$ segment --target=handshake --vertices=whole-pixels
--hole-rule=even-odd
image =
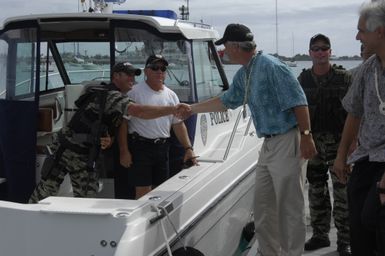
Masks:
[[[174,114],[174,116],[182,120],[184,120],[186,119],[193,114],[194,114],[193,109],[192,111],[192,106],[188,104],[182,103],[178,103],[180,104],[175,105],[175,110],[173,114]]]

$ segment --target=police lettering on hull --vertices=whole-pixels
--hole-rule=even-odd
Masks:
[[[211,122],[212,127],[214,125],[220,124],[225,122],[229,122],[229,118],[228,111],[223,111],[225,112],[211,112],[209,113]]]

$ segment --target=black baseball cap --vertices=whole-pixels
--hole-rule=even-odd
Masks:
[[[137,68],[134,67],[131,63],[127,62],[122,62],[115,64],[112,68],[112,73],[116,73],[123,72],[129,75],[135,74],[133,75],[138,76],[141,74],[141,70]]]
[[[330,41],[330,39],[326,36],[322,34],[318,33],[320,34],[317,34],[312,37],[311,37],[309,45],[309,48],[311,48],[311,47],[314,43],[318,41],[322,41],[326,43],[329,47],[331,46]]]
[[[253,35],[250,29],[246,26],[242,24],[229,24],[226,28],[224,34],[222,38],[215,42],[215,45],[220,45],[226,43],[227,41],[242,42],[249,41],[253,41]]]
[[[154,54],[156,55],[150,55],[146,61],[145,67],[146,66],[147,68],[147,66],[155,64],[157,62],[161,62],[166,66],[168,66],[169,65],[167,61],[163,56],[159,54]]]

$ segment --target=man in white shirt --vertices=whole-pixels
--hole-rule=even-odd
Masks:
[[[159,185],[169,177],[169,140],[171,128],[172,128],[178,140],[185,149],[184,161],[191,160],[195,166],[196,163],[195,156],[184,122],[172,115],[149,120],[142,119],[139,117],[132,117],[128,122],[128,151],[124,153],[128,158],[127,166],[131,167],[129,171],[133,173],[137,199],[149,192],[153,188]],[[147,59],[144,71],[146,79],[136,85],[129,91],[127,95],[138,104],[154,105],[161,106],[174,106],[179,104],[179,100],[175,92],[164,85],[168,63],[162,55],[152,55]]]

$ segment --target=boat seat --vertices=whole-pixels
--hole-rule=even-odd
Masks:
[[[53,131],[53,127],[54,113],[56,113],[52,107],[41,107],[43,108],[39,108],[38,119],[38,132],[51,132]]]
[[[86,87],[91,86],[95,86],[100,85],[103,81],[107,84],[110,82],[106,81],[96,80],[92,80],[90,81],[82,81],[81,83],[77,84],[69,84],[65,85],[65,119],[67,123],[70,120],[74,113],[77,109],[75,105],[75,102],[83,92]]]
[[[65,119],[67,124],[75,112],[76,111],[76,107],[74,102],[77,100],[82,93],[84,89],[85,85],[84,83],[79,83],[81,84],[71,84],[65,85]]]

